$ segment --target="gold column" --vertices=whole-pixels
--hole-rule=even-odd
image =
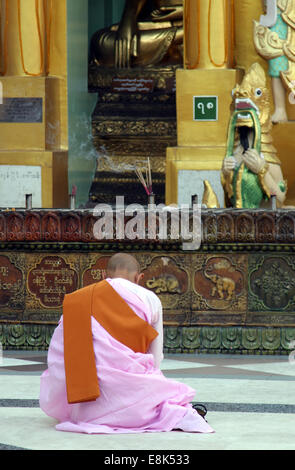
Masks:
[[[45,69],[46,52],[45,35],[45,20],[44,16],[45,4],[43,0],[1,0],[1,13],[3,37],[3,45],[7,42],[5,51],[2,55],[3,64],[7,63],[5,75],[12,76],[43,76]]]
[[[182,170],[192,171],[192,178],[196,177],[200,171],[206,172],[210,182],[210,175],[218,186],[218,190],[223,198],[219,175],[226,150],[227,133],[228,123],[230,118],[231,92],[239,80],[239,71],[234,69],[234,0],[184,0],[184,69],[177,70],[176,79],[177,123],[177,148],[167,148],[166,161],[166,204],[183,202],[190,203],[189,199],[185,201],[179,201],[178,194],[178,173]],[[216,114],[216,119],[206,120],[196,120],[194,114],[194,97],[216,99],[218,110]]]
[[[18,122],[13,122],[7,115],[0,124],[0,165],[11,165],[40,166],[42,175],[42,207],[68,207],[68,176],[67,172],[68,158],[67,81],[67,19],[66,0],[0,0],[0,24],[1,28],[0,53],[1,57],[0,66],[1,75],[0,79],[3,89],[4,108],[9,106],[9,99],[14,98],[22,106],[20,99],[41,99],[42,113],[42,119],[37,121],[24,111],[25,118]]]
[[[184,40],[184,67],[188,69],[204,68],[208,70],[218,68],[231,68],[233,63],[233,55],[234,13],[233,0],[184,0],[185,29]]]

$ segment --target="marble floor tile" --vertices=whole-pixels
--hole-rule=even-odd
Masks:
[[[269,413],[225,413],[211,412],[208,420],[216,432],[212,434],[187,433],[174,431],[167,433],[148,433],[127,435],[119,434],[115,436],[109,435],[88,435],[55,431],[56,421],[47,417],[38,409],[11,409],[0,409],[0,443],[7,445],[34,450],[147,450],[151,451],[162,450],[258,450],[295,450],[295,438],[294,415],[288,414],[281,415]]]
[[[208,409],[207,420],[216,433],[203,435],[179,432],[106,435],[90,435],[60,432],[55,430],[56,421],[45,415],[39,407],[39,400],[40,377],[46,364],[46,352],[4,351],[4,365],[0,369],[0,450],[19,450],[23,449],[40,450],[100,450],[106,452],[146,450],[150,453],[159,450],[175,451],[222,450],[295,450],[295,366],[288,361],[288,357],[215,355],[166,355],[161,368],[167,377],[189,385],[197,391],[192,401],[205,404]]]

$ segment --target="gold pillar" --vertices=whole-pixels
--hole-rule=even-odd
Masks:
[[[184,0],[185,31],[184,34],[184,68],[191,69],[203,68],[208,70],[218,68],[231,68],[233,64],[234,30],[234,15],[233,0]]]
[[[46,2],[42,0],[1,0],[1,24],[3,45],[5,48],[2,53],[2,63],[5,68],[5,75],[12,76],[42,76],[46,69],[45,15]]]
[[[67,0],[0,0],[0,23],[1,29],[0,52],[1,56],[0,67],[1,74],[0,79],[3,90],[3,107],[8,110],[0,124],[0,165],[8,165],[40,166],[42,175],[42,207],[68,207],[68,176],[67,172],[68,158],[67,77]],[[21,106],[25,97],[29,104],[38,98],[43,116],[38,120]],[[14,122],[10,115],[12,98],[20,108],[24,117],[18,122]]]
[[[201,171],[206,173],[205,179],[214,179],[214,183],[223,200],[223,195],[219,175],[226,149],[228,123],[230,118],[231,91],[239,80],[240,71],[233,69],[234,53],[234,0],[185,0],[184,5],[184,69],[177,70],[176,79],[177,123],[177,138],[178,148],[167,148],[166,161],[166,203],[191,203],[189,198],[185,201],[179,201],[178,175],[180,171],[190,171],[193,185]],[[213,99],[217,104],[216,118],[196,120],[194,104],[196,99]],[[203,194],[198,194],[200,200]],[[222,199],[219,204],[223,205]]]

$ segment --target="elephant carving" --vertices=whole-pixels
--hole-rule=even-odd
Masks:
[[[166,274],[158,278],[153,277],[153,278],[147,281],[146,284],[147,288],[153,289],[154,290],[156,294],[165,293],[181,293],[181,291],[178,279],[175,276]]]
[[[219,299],[230,300],[232,299],[234,292],[236,287],[235,282],[232,278],[223,277],[217,274],[209,274],[205,271],[204,270],[204,274],[207,279],[208,279],[215,284],[214,285],[211,291],[211,296],[214,297],[217,293],[219,297]],[[225,298],[226,294],[228,296]]]

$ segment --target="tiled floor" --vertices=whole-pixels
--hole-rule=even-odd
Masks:
[[[12,351],[4,351],[3,358],[0,362],[0,449],[63,450],[108,450],[112,451],[135,450],[267,450],[295,450],[295,363],[286,356],[193,355],[167,355],[162,364],[163,373],[168,377],[188,384],[196,390],[194,401],[204,403],[208,409],[208,421],[215,430],[214,434],[201,435],[180,432],[135,434],[131,435],[89,435],[59,432],[54,429],[55,421],[48,417],[39,409],[39,393],[40,375],[46,368],[46,352]]]

